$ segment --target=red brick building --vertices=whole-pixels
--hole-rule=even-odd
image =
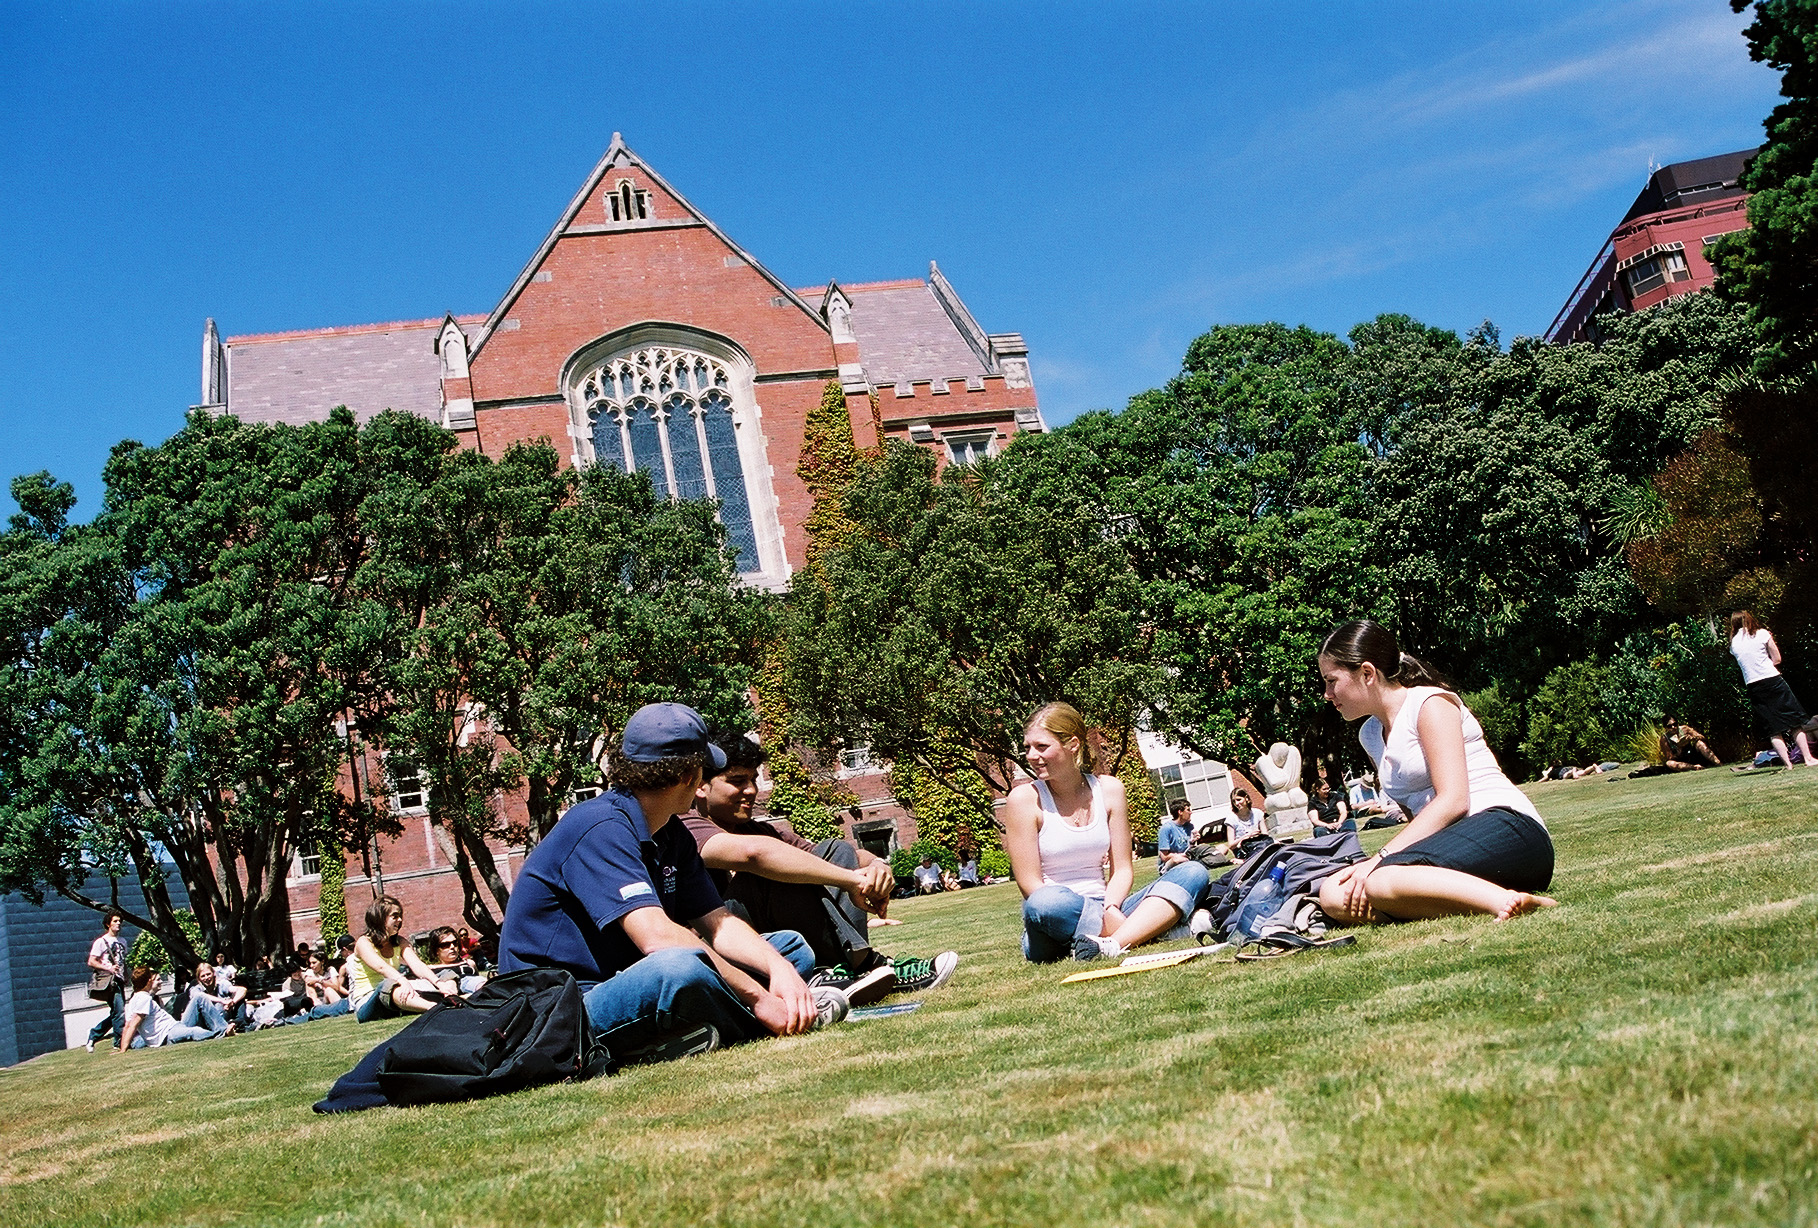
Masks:
[[[658,490],[680,497],[715,496],[747,583],[780,589],[802,559],[809,496],[796,472],[806,416],[832,378],[841,382],[857,443],[870,447],[882,434],[935,448],[946,464],[996,452],[1017,432],[1045,429],[1021,336],[985,331],[933,263],[926,278],[790,288],[684,198],[615,135],[611,146],[490,313],[220,338],[211,319],[204,328],[202,407],[253,422],[308,422],[345,403],[362,421],[387,408],[418,414],[459,433],[464,445],[497,454],[514,441],[547,439],[574,465],[613,464],[648,473]],[[356,916],[370,895],[365,863],[376,853],[385,889],[404,900],[412,928],[457,920],[463,901],[451,861],[409,781],[386,784],[407,827],[405,837],[350,859],[348,899]],[[905,820],[878,771],[854,762],[848,782],[864,801],[856,834],[875,847]],[[300,938],[316,933],[314,862],[300,858],[292,877],[293,916]],[[498,863],[508,884],[518,857],[501,846]]]
[[[1747,195],[1738,184],[1739,174],[1758,150],[1751,149],[1665,166],[1655,172],[1611,235],[1546,333],[1546,340],[1557,342],[1595,341],[1595,317],[1613,311],[1641,311],[1669,298],[1709,287],[1716,274],[1706,255],[1707,246],[1722,235],[1747,228]]]

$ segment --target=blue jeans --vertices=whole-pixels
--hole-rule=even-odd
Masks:
[[[584,988],[584,1004],[592,1026],[615,1057],[708,1025],[717,1028],[722,1046],[767,1037],[771,1033],[732,992],[705,954],[694,948],[671,948],[650,953],[610,979]],[[814,951],[800,934],[786,930],[763,935],[805,978],[815,967]]]
[[[179,1022],[186,1027],[194,1028],[199,1025],[210,1031],[212,1036],[224,1034],[228,1025],[224,1014],[216,1004],[204,998],[198,997],[191,993],[189,1003]]]
[[[1024,929],[1022,944],[1024,956],[1032,962],[1045,963],[1059,961],[1074,953],[1076,937],[1096,938],[1102,926],[1103,901],[1084,897],[1067,887],[1051,884],[1039,888],[1026,899],[1023,909]],[[1174,866],[1153,882],[1128,896],[1119,910],[1128,917],[1145,898],[1162,898],[1173,906],[1182,919],[1201,906],[1210,879],[1206,868],[1194,860]]]
[[[122,983],[116,980],[108,1001],[109,1014],[93,1026],[88,1036],[89,1044],[95,1044],[111,1033],[115,1038],[114,1042],[116,1049],[124,1030],[124,1012],[125,998]]]
[[[352,1009],[351,1001],[345,997],[336,1002],[318,1005],[312,1008],[306,1015],[306,1019],[311,1021],[348,1014]]]

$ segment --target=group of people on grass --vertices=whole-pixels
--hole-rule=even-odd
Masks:
[[[753,816],[764,750],[745,735],[713,738],[697,711],[667,702],[636,711],[609,757],[610,790],[570,809],[528,855],[516,879],[498,942],[499,970],[562,969],[579,982],[589,1022],[621,1066],[825,1026],[886,995],[937,988],[954,974],[958,953],[892,957],[871,945],[870,928],[886,918],[895,882],[887,862],[841,839],[812,842]],[[1447,684],[1379,624],[1363,619],[1335,627],[1317,653],[1325,697],[1357,730],[1383,795],[1409,818],[1375,854],[1336,868],[1311,888],[1330,923],[1358,925],[1477,913],[1505,921],[1552,905],[1553,844],[1538,810],[1501,770],[1475,717]],[[1089,771],[1086,722],[1068,703],[1049,703],[1030,716],[1023,737],[1030,779],[1011,790],[1003,810],[1004,843],[1022,900],[1022,951],[1031,962],[1115,957],[1162,936],[1195,934],[1210,880],[1205,859],[1193,857],[1180,813],[1158,849],[1158,878],[1137,889],[1123,783]],[[420,1011],[470,987],[420,956],[402,936],[402,908],[383,896],[370,909],[341,984],[326,978],[339,1006],[363,1019]],[[165,1042],[221,1034],[227,1024],[217,981],[178,1018],[153,1025]],[[1789,690],[1750,680],[1750,695],[1777,739],[1805,721]],[[1322,833],[1356,830],[1347,806],[1322,783],[1312,807]],[[1265,830],[1246,792],[1233,794],[1232,845]],[[137,983],[123,1036],[134,1043],[158,1010]],[[1779,658],[1768,635],[1757,659],[1737,653],[1747,673]],[[1709,753],[1697,731],[1681,727],[1675,751]]]
[[[427,939],[432,958],[426,960],[401,933],[404,912],[395,897],[379,896],[366,911],[366,933],[358,939],[343,934],[334,954],[302,944],[275,967],[269,955],[244,974],[217,952],[212,961],[201,961],[166,1003],[158,999],[159,971],[150,967],[127,968],[127,944],[119,937],[123,917],[116,911],[105,913],[103,933],[91,945],[88,962],[96,981],[107,979],[107,991],[90,991],[109,1003],[109,1012],[92,1027],[85,1046],[90,1052],[111,1033],[116,1051],[219,1038],[230,1034],[354,1014],[366,1019],[428,1009],[445,996],[468,993],[484,982],[486,962],[464,928],[438,927]]]

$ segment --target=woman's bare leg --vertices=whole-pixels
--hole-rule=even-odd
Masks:
[[[1800,751],[1805,765],[1812,766],[1814,762],[1811,749],[1805,729],[1801,728],[1794,733],[1794,741]]]
[[[1107,934],[1108,938],[1122,948],[1129,950],[1148,942],[1180,923],[1181,913],[1168,900],[1157,897],[1149,897],[1142,900],[1114,931]],[[1114,910],[1107,908],[1108,915]]]
[[[1780,736],[1772,736],[1769,741],[1784,765],[1789,768],[1793,767],[1788,746],[1784,738]]]
[[[1480,913],[1507,920],[1533,910],[1555,905],[1557,901],[1545,896],[1511,890],[1464,872],[1436,867],[1395,865],[1376,869],[1369,877],[1367,887],[1373,909],[1391,918],[1407,920]]]

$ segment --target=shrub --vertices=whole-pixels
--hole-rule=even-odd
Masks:
[[[907,877],[913,874],[924,856],[932,857],[937,865],[949,872],[957,871],[958,858],[954,851],[930,838],[920,837],[909,848],[900,848],[891,854],[890,861],[892,872],[900,877]]]
[[[1610,749],[1610,757],[1623,762],[1642,761],[1658,766],[1665,762],[1659,746],[1664,727],[1654,722],[1636,729],[1625,737],[1616,738]]]
[[[1010,861],[1006,852],[1000,848],[987,850],[980,855],[979,866],[981,878],[1002,878],[1009,877],[1011,873]]]
[[[1581,764],[1597,761],[1608,750],[1610,738],[1601,694],[1606,681],[1605,672],[1592,662],[1580,661],[1559,668],[1550,673],[1529,704],[1528,737],[1521,749],[1536,764],[1568,763]]]
[[[1492,683],[1488,688],[1460,696],[1464,703],[1482,727],[1485,740],[1505,772],[1518,779],[1523,775],[1526,765],[1522,750],[1523,725],[1519,703],[1505,696],[1497,683]]]
[[[128,950],[128,968],[149,967],[161,974],[173,972],[176,963],[162,940],[149,931],[140,931]],[[200,953],[203,945],[201,930],[190,910],[185,909],[176,911],[176,919],[189,939],[193,950]]]

